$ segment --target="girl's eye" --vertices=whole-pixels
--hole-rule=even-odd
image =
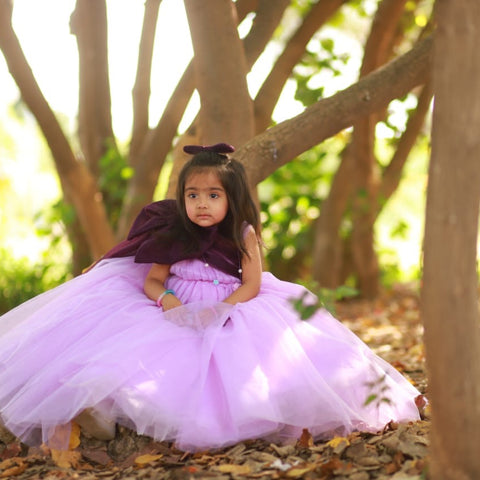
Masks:
[[[219,195],[217,193],[213,193],[209,195],[211,196],[210,197],[214,199],[219,198]]]
[[[193,193],[189,193],[187,197],[193,199],[197,198],[197,194]]]

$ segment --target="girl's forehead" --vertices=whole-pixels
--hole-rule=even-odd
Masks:
[[[188,175],[185,181],[185,185],[196,183],[202,184],[207,183],[214,183],[221,184],[221,181],[217,173],[212,169],[206,169],[208,168],[199,170],[193,172]]]

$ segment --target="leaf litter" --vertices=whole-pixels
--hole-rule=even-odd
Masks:
[[[355,432],[347,437],[335,437],[327,441],[315,442],[306,429],[294,445],[276,445],[263,440],[246,441],[220,450],[192,453],[179,452],[171,442],[157,442],[148,437],[139,435],[123,427],[118,427],[116,437],[108,442],[85,437],[74,425],[70,441],[70,449],[65,452],[50,449],[45,446],[30,448],[20,442],[6,430],[0,426],[0,479],[36,479],[59,480],[72,478],[86,480],[102,479],[111,480],[171,479],[176,480],[210,479],[221,480],[261,479],[265,480],[288,479],[306,479],[369,480],[373,479],[418,480],[426,478],[428,467],[428,436],[430,424],[427,410],[425,419],[407,424],[389,423],[383,431],[375,433]],[[417,294],[409,288],[401,287],[385,292],[375,301],[348,299],[336,304],[336,316],[367,343],[374,351],[401,371],[422,393],[426,393],[425,359]],[[419,408],[428,409],[419,397]]]

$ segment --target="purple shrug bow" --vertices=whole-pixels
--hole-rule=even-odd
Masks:
[[[134,256],[136,263],[154,263],[171,265],[179,261],[189,259],[199,259],[224,272],[240,278],[241,255],[238,249],[231,241],[221,234],[221,224],[207,228],[194,225],[195,236],[197,240],[197,247],[191,251],[186,244],[190,235],[183,226],[175,200],[161,200],[145,206],[135,220],[126,240],[122,241],[105,254],[102,259],[121,257]],[[173,238],[172,232],[180,232],[177,238]]]

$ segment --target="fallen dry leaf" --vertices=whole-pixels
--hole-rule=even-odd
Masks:
[[[6,445],[5,449],[1,452],[0,459],[4,460],[9,458],[16,457],[20,455],[22,449],[20,443],[21,442],[14,442],[7,445]]]
[[[223,465],[219,465],[214,469],[216,470],[223,473],[229,473],[239,475],[246,475],[250,473],[251,473],[251,468],[247,465],[225,464],[221,464]]]
[[[18,457],[14,457],[5,460],[0,463],[0,472],[1,470],[0,478],[9,478],[20,475],[26,470],[27,466],[22,458]]]
[[[54,462],[58,467],[67,469],[70,468],[76,469],[78,466],[81,458],[81,454],[79,451],[65,450],[57,450],[51,449],[51,456]]]
[[[327,476],[331,475],[337,470],[338,470],[342,469],[344,465],[342,461],[338,458],[332,458],[326,462],[321,465],[320,468],[323,475]]]
[[[341,452],[337,450],[341,449],[342,450],[349,446],[350,446],[350,442],[348,438],[342,437],[335,437],[326,443],[327,446],[332,448],[335,452],[336,453],[341,453]]]
[[[163,457],[163,454],[158,454],[154,455],[150,454],[147,454],[136,457],[134,461],[135,464],[140,466],[144,466],[155,462]]]
[[[313,446],[314,445],[314,441],[312,436],[308,430],[309,429],[303,429],[302,433],[299,440],[298,441],[297,445],[300,447],[305,448],[309,448]]]
[[[286,476],[290,478],[300,478],[304,476],[306,474],[314,470],[319,465],[313,464],[302,467],[294,467],[290,469],[286,472]]]
[[[79,446],[80,444],[80,435],[81,431],[80,427],[76,422],[72,421],[71,423],[71,427],[68,450],[73,450]]]

